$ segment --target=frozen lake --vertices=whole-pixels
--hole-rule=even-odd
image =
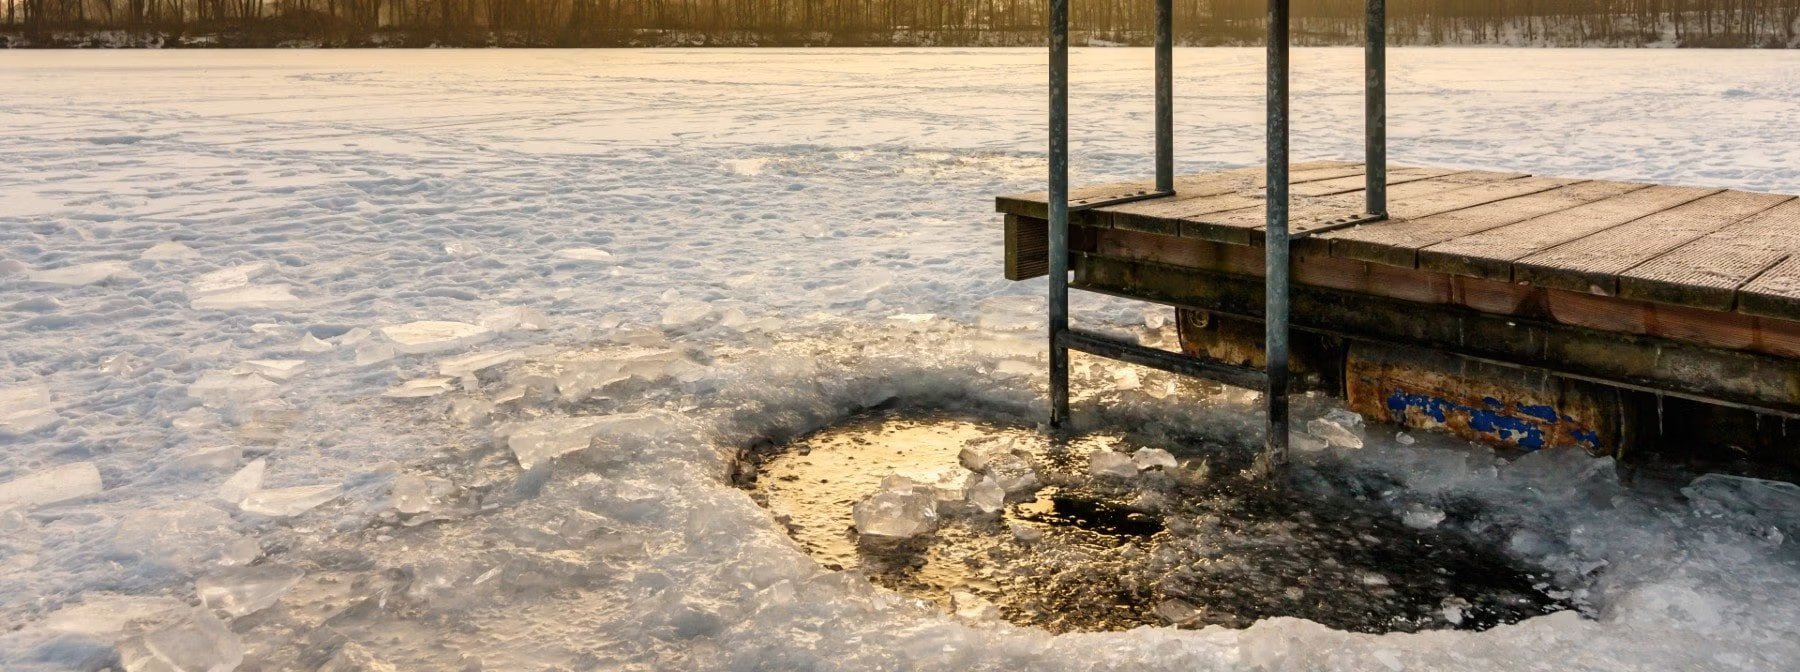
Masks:
[[[1503,531],[1508,554],[1554,571],[1590,615],[1567,611],[1485,631],[1368,635],[1280,617],[1247,627],[1058,635],[963,619],[818,565],[724,476],[733,452],[754,437],[779,438],[834,423],[869,405],[959,403],[1027,419],[1041,408],[1040,282],[1004,282],[992,195],[1043,184],[1044,56],[1039,50],[480,51],[4,52],[0,60],[0,625],[0,669],[58,670],[124,660],[288,670],[373,656],[404,669],[1782,669],[1800,658],[1800,557],[1790,539],[1800,513],[1747,512],[1662,490],[1625,491],[1607,461],[1540,453],[1511,464],[1427,437],[1409,448],[1372,434],[1366,448],[1317,456],[1395,475],[1378,504],[1414,514],[1456,500],[1482,504],[1468,526]],[[1402,49],[1390,52],[1390,159],[1395,162],[1800,193],[1800,53],[1777,51]],[[1256,164],[1263,144],[1260,50],[1177,51],[1177,171]],[[1152,154],[1149,50],[1075,50],[1073,144],[1076,182],[1146,176]],[[1242,442],[1261,424],[1242,395],[1184,399],[1157,373],[1118,386],[1112,366],[1079,362],[1107,410],[1077,408],[1080,423],[1145,425]],[[1356,159],[1361,155],[1360,50],[1295,50],[1295,158]],[[1160,337],[1140,307],[1083,299],[1076,311],[1102,326]]]

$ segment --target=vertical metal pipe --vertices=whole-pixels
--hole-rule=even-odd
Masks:
[[[1049,35],[1049,225],[1048,328],[1050,371],[1051,427],[1061,427],[1069,417],[1068,371],[1068,350],[1062,343],[1061,335],[1068,325],[1068,22],[1068,0],[1050,0]]]
[[[1265,333],[1266,375],[1265,399],[1267,414],[1264,466],[1273,472],[1286,462],[1288,430],[1289,245],[1288,217],[1289,197],[1289,53],[1288,46],[1289,0],[1268,0],[1267,74],[1266,184],[1265,297]]]
[[[1156,191],[1164,192],[1173,191],[1173,126],[1172,93],[1173,68],[1172,63],[1172,0],[1156,0],[1155,71],[1155,149],[1156,153],[1155,174]]]
[[[1365,121],[1366,125],[1365,152],[1367,214],[1385,215],[1387,211],[1386,190],[1385,40],[1385,0],[1366,0],[1365,91]]]

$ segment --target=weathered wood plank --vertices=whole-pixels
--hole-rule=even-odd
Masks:
[[[1240,171],[1229,171],[1218,179],[1184,185],[1178,182],[1176,195],[1172,197],[1140,201],[1096,209],[1094,222],[1099,225],[1177,236],[1181,222],[1210,213],[1256,205],[1263,202],[1266,183],[1266,173],[1255,167],[1256,174],[1248,175]],[[1290,174],[1290,188],[1315,181],[1351,178],[1361,180],[1364,171],[1360,165],[1333,165],[1317,166],[1303,163]]]
[[[1746,314],[1800,321],[1800,255],[1794,255],[1777,264],[1742,287],[1738,291],[1738,310]]]
[[[1294,184],[1291,188],[1291,194],[1297,196],[1317,197],[1365,190],[1367,177],[1359,175],[1309,181]],[[1388,185],[1395,185],[1441,177],[1462,171],[1454,169],[1407,167],[1403,168],[1390,166],[1386,179]]]
[[[1009,214],[1004,216],[1004,277],[1009,280],[1018,281],[1048,275],[1048,222],[1041,219],[1027,218]]]
[[[1433,244],[1582,205],[1648,187],[1644,184],[1598,181],[1577,183],[1423,217],[1383,221],[1324,234],[1331,242],[1331,255],[1408,268],[1417,267],[1417,249]]]
[[[1708,346],[1759,352],[1800,358],[1800,322],[1541,288],[1528,285],[1397,267],[1329,256],[1299,256],[1293,265],[1294,283],[1427,304],[1455,305],[1490,314],[1554,320],[1559,323],[1621,333],[1645,335]],[[1093,235],[1092,254],[1109,258],[1256,277],[1263,276],[1262,250],[1254,247],[1117,230],[1076,229]]]
[[[1515,261],[1513,274],[1514,280],[1544,287],[1615,296],[1618,291],[1618,274],[1708,233],[1787,201],[1792,197],[1732,191],[1725,191],[1583,237]]]
[[[1720,192],[1716,189],[1658,185],[1515,223],[1433,244],[1417,250],[1417,264],[1419,268],[1445,273],[1505,281],[1513,280],[1513,261],[1564,243]]]
[[[1800,362],[1789,358],[1564,325],[1549,322],[1390,299],[1299,284],[1292,291],[1292,323],[1294,328],[1352,335],[1553,371],[1614,385],[1689,395],[1800,416]],[[1234,315],[1260,317],[1263,307],[1263,282],[1258,278],[1084,254],[1076,255],[1072,287]]]
[[[1482,171],[1469,171],[1392,185],[1389,190],[1390,215],[1398,218],[1422,216],[1517,195],[1551,188],[1575,181],[1528,177],[1515,173],[1490,173]],[[1240,244],[1261,244],[1266,215],[1263,202],[1259,198],[1255,205],[1183,221],[1180,236]],[[1290,204],[1290,232],[1302,232],[1338,217],[1359,213],[1364,205],[1362,192],[1358,190],[1329,196],[1293,198]]]
[[[1176,200],[1216,194],[1243,189],[1259,189],[1263,184],[1265,170],[1261,165],[1243,168],[1189,175],[1177,176],[1175,182]],[[1070,205],[1078,205],[1087,202],[1146,193],[1155,188],[1152,180],[1135,180],[1070,188]],[[998,196],[996,200],[996,211],[1040,219],[1048,219],[1048,192],[1039,191]],[[1295,163],[1292,168],[1292,180],[1320,179],[1361,174],[1361,164],[1339,161],[1308,161]]]
[[[1623,297],[1728,311],[1734,307],[1738,288],[1800,249],[1800,200],[1788,202],[1717,230],[1627,270],[1619,275],[1619,293]]]

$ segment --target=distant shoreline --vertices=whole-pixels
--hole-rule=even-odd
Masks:
[[[28,31],[0,29],[0,49],[138,49],[401,48],[795,48],[818,47],[902,48],[932,47],[947,48],[1044,47],[1042,30],[974,31],[900,31],[876,33],[765,33],[746,31],[715,33],[674,30],[625,30],[550,37],[496,32],[449,36],[430,31],[383,30],[365,33],[321,37],[286,31],[248,30],[52,30]],[[1800,39],[1785,45],[1726,39],[1679,40],[1667,35],[1653,41],[1646,36],[1614,39],[1459,39],[1459,35],[1412,38],[1390,34],[1390,46],[1492,47],[1507,48],[1800,48]],[[1070,41],[1076,47],[1148,47],[1152,42],[1145,34],[1075,30]],[[1176,38],[1177,47],[1261,47],[1260,39],[1209,37]],[[1361,42],[1343,36],[1296,33],[1294,46],[1360,46]]]

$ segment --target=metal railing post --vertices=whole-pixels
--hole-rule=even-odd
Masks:
[[[1067,422],[1069,415],[1069,353],[1062,341],[1062,334],[1068,327],[1068,165],[1068,0],[1049,0],[1049,185],[1048,298],[1049,380],[1051,403],[1051,427],[1059,427]]]
[[[1385,0],[1366,0],[1365,91],[1365,112],[1366,134],[1365,141],[1366,213],[1373,215],[1386,216],[1386,184],[1385,45]]]
[[[1289,257],[1289,99],[1288,0],[1268,0],[1266,165],[1267,173],[1265,264],[1265,346],[1266,362],[1265,399],[1267,414],[1264,466],[1271,472],[1285,464],[1288,438]]]
[[[1155,189],[1159,192],[1173,192],[1173,126],[1172,93],[1173,68],[1172,61],[1172,0],[1156,0],[1155,71]]]

